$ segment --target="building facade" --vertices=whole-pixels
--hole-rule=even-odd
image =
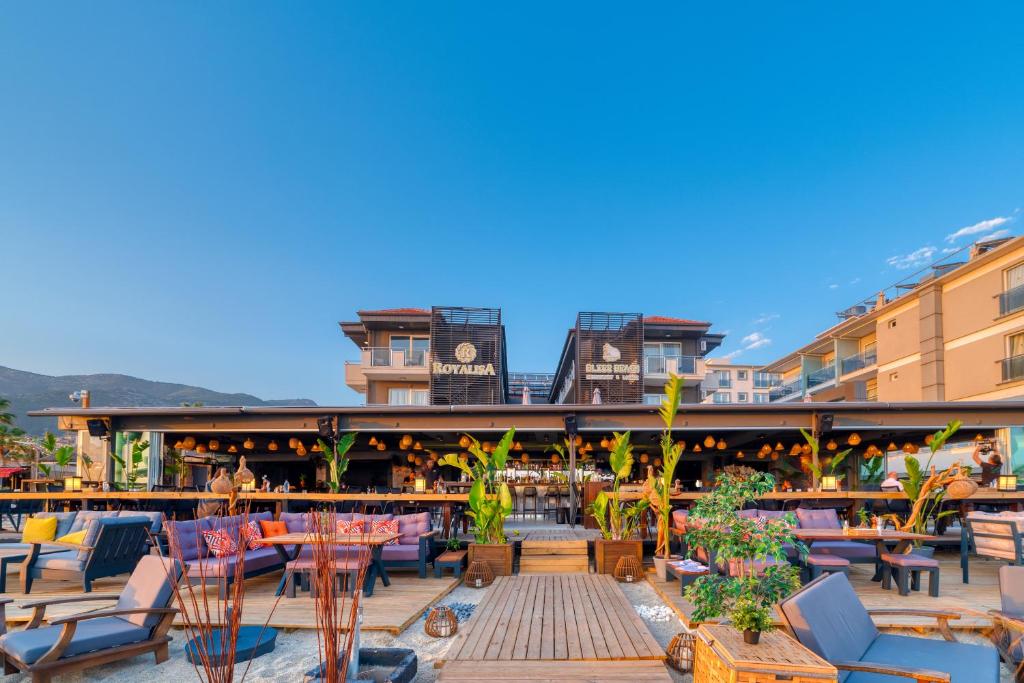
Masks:
[[[770,391],[770,401],[812,400],[816,401],[859,400],[888,402],[990,400],[1024,398],[1024,237],[979,242],[955,253],[879,295],[839,313],[841,322],[818,335],[813,341],[764,367],[765,371],[777,374],[781,382]]]
[[[707,359],[705,363],[706,374],[701,386],[702,402],[715,404],[748,403],[760,404],[770,402],[770,391],[779,384],[779,376],[762,369],[761,365],[738,364],[722,359]]]

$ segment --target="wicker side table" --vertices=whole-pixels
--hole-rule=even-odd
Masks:
[[[758,645],[749,645],[744,642],[742,633],[727,625],[701,625],[698,630],[695,652],[693,683],[769,683],[775,681],[785,681],[789,683],[822,683],[839,680],[837,669],[787,635],[778,630],[762,634]]]

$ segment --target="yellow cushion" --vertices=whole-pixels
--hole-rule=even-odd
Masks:
[[[54,517],[38,518],[33,517],[26,520],[22,538],[22,543],[44,542],[54,540],[56,532],[58,519]]]
[[[81,531],[70,533],[56,539],[57,541],[72,544],[81,545],[84,541],[88,530],[86,529],[81,530]]]

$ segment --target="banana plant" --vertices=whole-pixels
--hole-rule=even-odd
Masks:
[[[338,438],[332,447],[322,439],[317,439],[328,465],[328,484],[333,494],[340,491],[341,479],[347,471],[350,461],[348,452],[354,444],[356,433],[346,433]]]
[[[600,491],[595,497],[588,510],[594,517],[604,538],[610,540],[629,540],[640,526],[642,516],[650,504],[646,497],[627,505],[622,504],[619,493],[620,484],[630,476],[634,460],[632,455],[633,447],[630,441],[630,432],[621,433],[613,433],[615,445],[609,456],[609,463],[614,475],[612,491],[610,497],[606,491]]]
[[[948,423],[944,429],[935,432],[928,443],[930,454],[927,462],[923,468],[918,459],[912,455],[906,455],[904,459],[907,478],[902,480],[904,491],[911,505],[911,514],[902,529],[921,534],[927,533],[928,518],[938,519],[956,513],[952,510],[938,512],[946,491],[939,483],[950,477],[953,471],[970,470],[957,463],[937,476],[931,463],[935,456],[958,430],[963,423],[959,420],[955,420]]]
[[[651,475],[645,485],[645,493],[657,516],[658,524],[658,535],[655,556],[660,555],[667,559],[669,555],[669,540],[671,525],[671,493],[676,467],[682,455],[682,447],[672,440],[672,426],[680,406],[683,388],[683,379],[673,374],[664,386],[665,397],[662,401],[659,413],[665,426],[661,434],[662,468],[658,475]]]
[[[463,462],[456,453],[447,454],[440,460],[440,464],[454,467],[465,473],[472,482],[468,498],[469,509],[466,514],[474,521],[475,542],[482,544],[503,544],[507,542],[504,530],[505,519],[512,513],[512,496],[507,484],[497,480],[498,473],[504,471],[515,432],[514,426],[508,430],[490,453],[485,452],[477,439],[467,434],[470,444],[467,449],[475,458],[474,463]]]
[[[142,465],[145,461],[145,453],[149,448],[149,442],[134,437],[130,442],[131,452],[129,457],[125,458],[119,453],[115,452],[111,453],[111,457],[120,468],[123,474],[125,490],[134,490],[139,479],[147,474],[147,469]]]
[[[812,473],[814,486],[817,486],[823,474],[823,470],[819,464],[817,464],[820,450],[820,441],[801,427],[800,431],[811,448],[812,452],[812,458],[808,466]],[[853,449],[851,448],[839,452],[833,456],[829,464],[827,465],[829,474],[837,476],[839,481],[845,478],[845,473],[841,475],[836,474],[839,467]]]

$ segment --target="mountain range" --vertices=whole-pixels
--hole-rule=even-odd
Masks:
[[[100,374],[49,376],[0,366],[0,396],[9,400],[11,404],[10,412],[16,416],[15,424],[30,434],[42,434],[45,430],[56,430],[55,418],[45,417],[26,417],[27,411],[51,407],[74,406],[68,395],[78,390],[89,389],[92,406],[141,407],[148,406],[176,406],[185,403],[200,403],[206,406],[268,406],[281,405],[316,406],[315,402],[308,399],[265,400],[245,393],[223,393],[200,387],[148,380],[121,374]]]

